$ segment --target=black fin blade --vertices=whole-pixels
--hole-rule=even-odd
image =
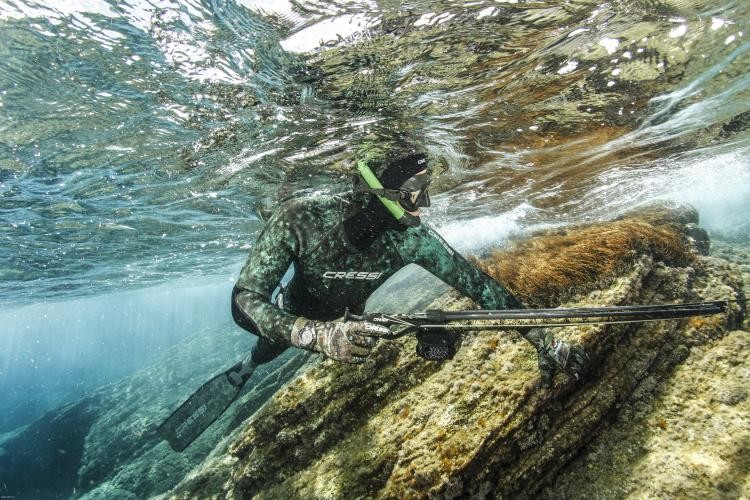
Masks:
[[[216,376],[204,384],[196,391],[158,427],[158,434],[167,441],[174,451],[181,452],[211,425],[216,419],[220,417],[239,394],[243,384],[233,384],[229,378],[231,373],[236,371],[236,366],[229,370]]]

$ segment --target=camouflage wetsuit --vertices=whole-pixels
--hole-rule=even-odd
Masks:
[[[355,314],[361,314],[368,297],[393,274],[410,263],[417,264],[487,309],[521,308],[521,304],[507,289],[478,269],[454,250],[432,229],[424,224],[401,231],[383,231],[367,249],[359,250],[347,241],[342,222],[359,208],[350,196],[319,195],[288,201],[274,214],[258,239],[234,289],[232,304],[233,315],[238,324],[261,337],[262,348],[270,359],[290,345],[290,333],[298,317],[328,321],[341,317],[347,307]],[[271,298],[291,264],[295,273],[283,293],[283,309]]]

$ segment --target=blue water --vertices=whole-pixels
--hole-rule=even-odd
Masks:
[[[81,394],[115,380],[156,359],[170,347],[192,333],[231,321],[226,295],[231,293],[231,276],[199,280],[179,280],[148,288],[59,301],[45,301],[0,312],[0,322],[3,326],[3,355],[0,359],[0,391],[3,395],[0,433],[24,424],[44,410],[74,399]]]
[[[376,6],[368,2],[152,1],[0,2],[0,414],[0,434],[28,422],[46,410],[144,366],[168,348],[194,332],[227,323],[230,286],[263,225],[262,219],[280,199],[299,189],[338,191],[347,188],[358,152],[364,144],[390,145],[399,134],[428,148],[439,173],[427,218],[462,252],[479,252],[538,227],[606,218],[656,198],[690,202],[700,210],[703,225],[719,237],[750,240],[750,7],[747,2],[664,1],[576,2],[409,2]]]

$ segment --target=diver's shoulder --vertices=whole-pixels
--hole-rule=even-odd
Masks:
[[[344,204],[349,203],[344,195],[313,192],[308,193],[304,193],[284,201],[279,207],[278,212],[278,216],[282,218],[295,218],[316,217],[323,213],[331,211],[338,211]]]
[[[343,195],[314,192],[304,192],[304,193],[284,201],[280,206],[280,210],[291,211],[300,210],[300,211],[339,206],[345,198]]]

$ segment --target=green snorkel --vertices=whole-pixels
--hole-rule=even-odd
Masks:
[[[383,204],[396,219],[399,220],[405,215],[405,210],[395,202],[385,197],[381,194],[377,194],[378,191],[383,192],[384,188],[367,164],[365,160],[359,160],[357,164],[357,169],[366,183],[375,193]]]
[[[367,164],[369,157],[367,154],[364,159],[357,161],[357,169],[363,179],[369,188],[364,190],[376,195],[391,214],[402,224],[408,227],[417,227],[420,223],[419,217],[409,214],[396,202],[385,196],[386,192],[391,190],[386,190]]]

